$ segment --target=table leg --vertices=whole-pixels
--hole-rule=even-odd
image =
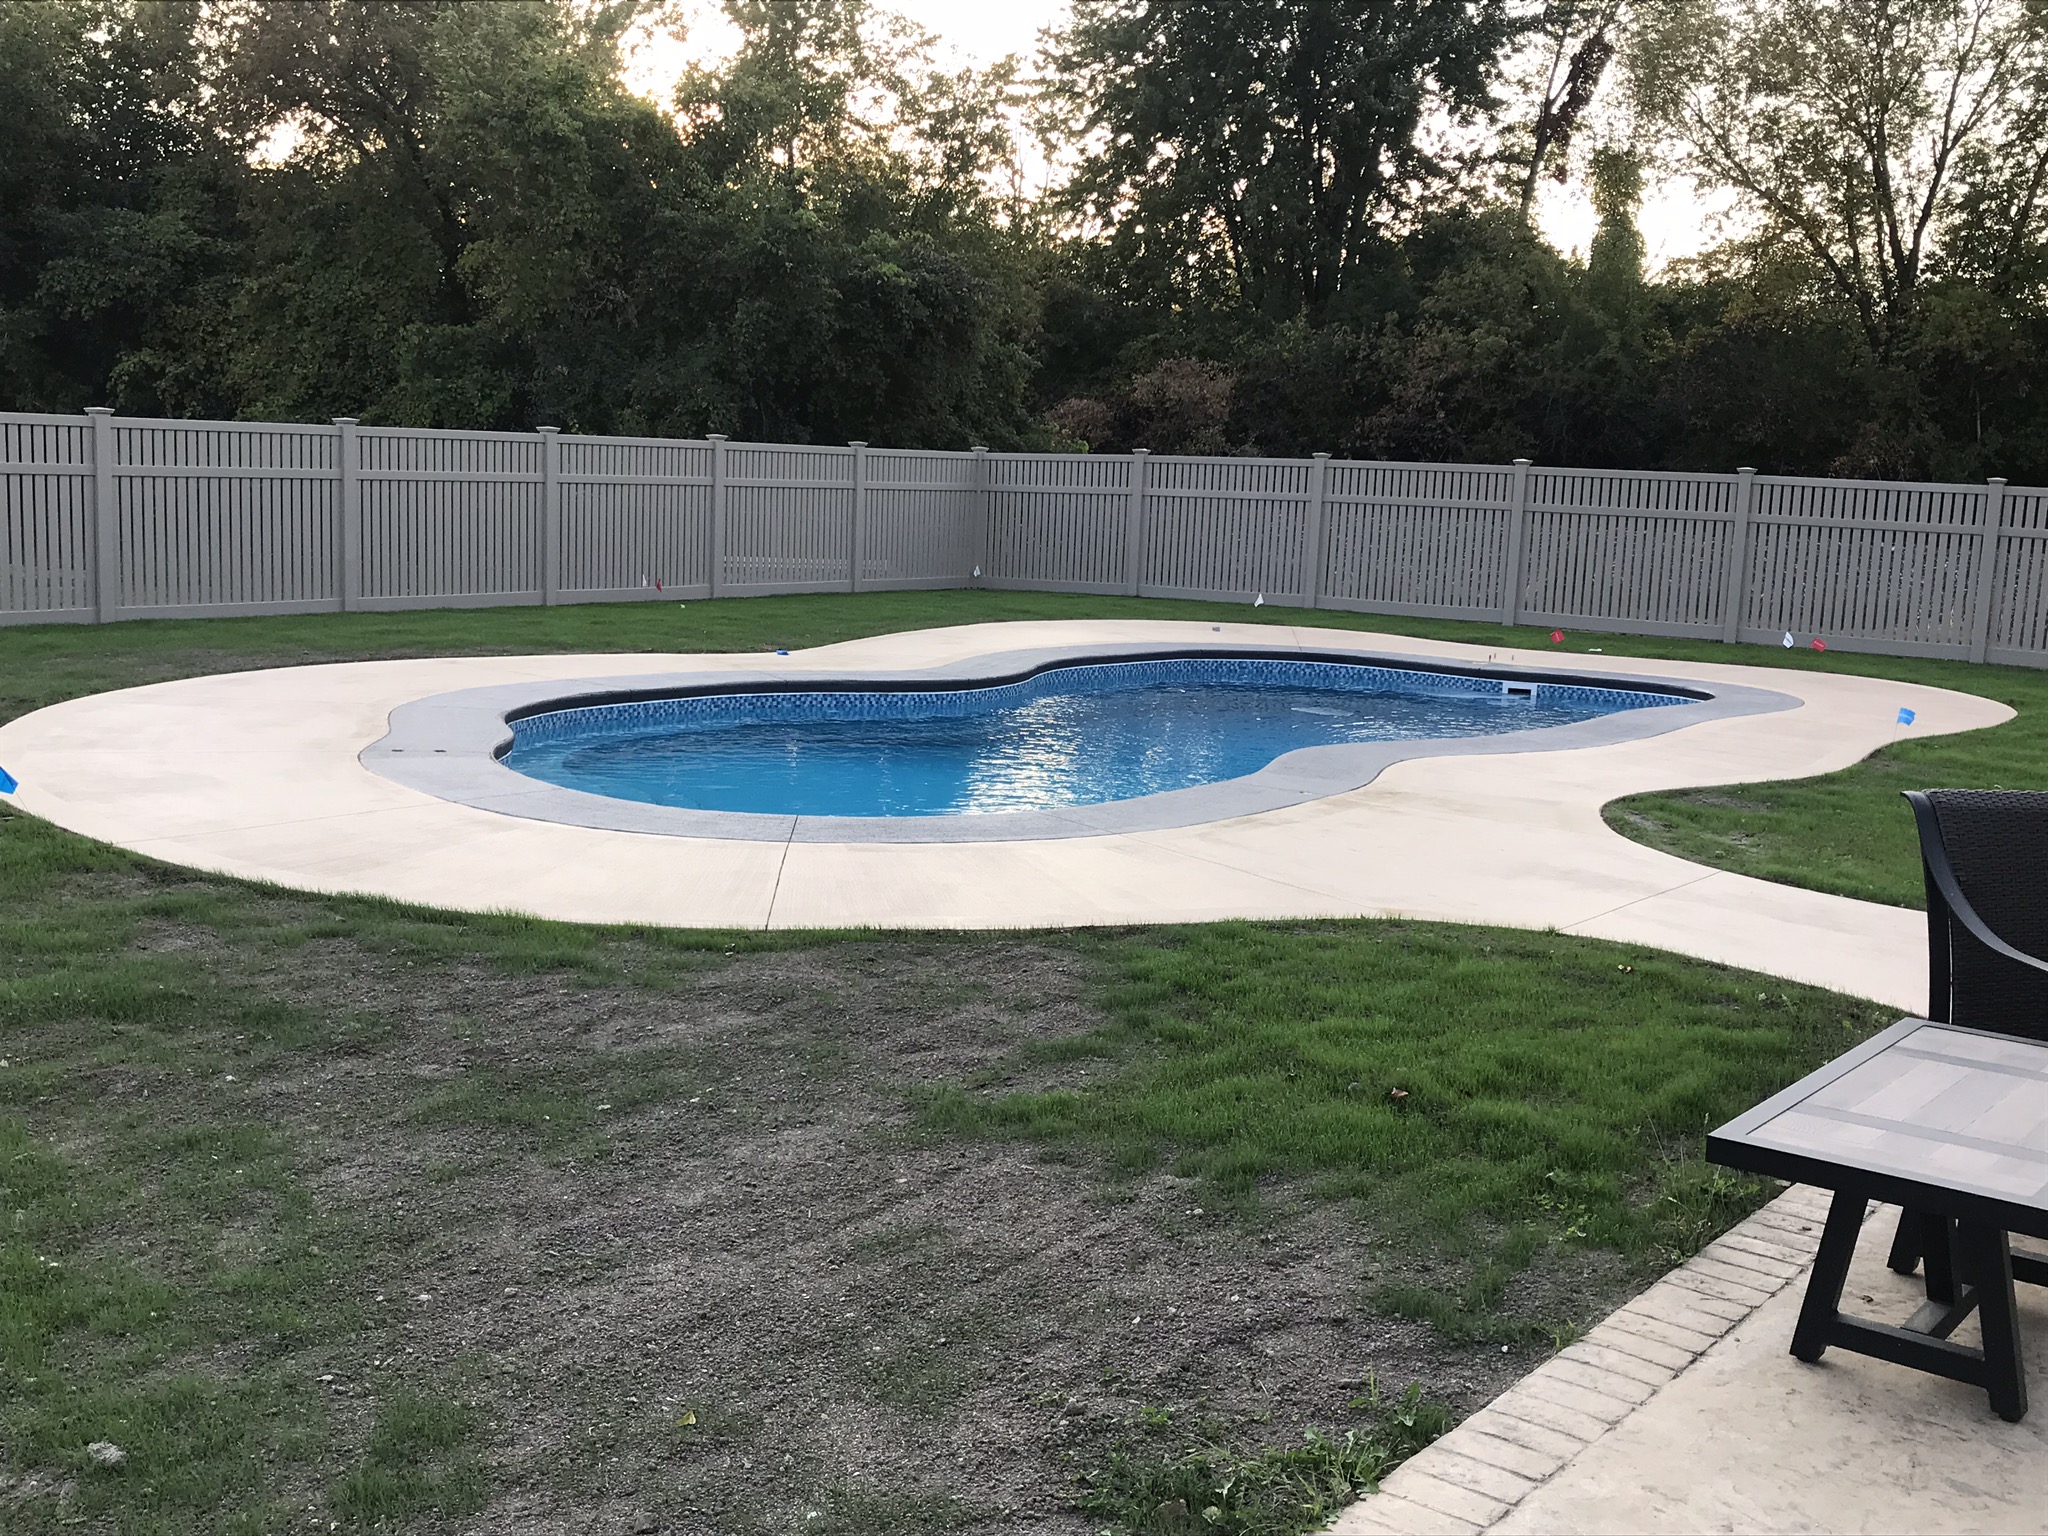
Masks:
[[[1887,1260],[1888,1267],[1901,1275],[1910,1275],[1918,1268],[1921,1256],[1922,1226],[1919,1214],[1910,1209],[1903,1209],[1901,1213]]]
[[[1866,1201],[1862,1194],[1838,1190],[1833,1197],[1793,1337],[1791,1353],[1803,1362],[1818,1362],[1827,1346],[1830,1329],[1839,1314],[1840,1299],[1864,1220]]]
[[[1901,1211],[1887,1259],[1888,1267],[1901,1275],[1912,1275],[1925,1259],[1925,1292],[1929,1303],[1909,1326],[1924,1330],[1929,1321],[1955,1308],[1959,1293],[1954,1222],[1947,1217],[1908,1208]],[[1955,1311],[1949,1327],[1960,1321],[1967,1311]]]
[[[1955,1225],[1949,1218],[1929,1212],[1922,1212],[1917,1214],[1920,1231],[1920,1249],[1925,1263],[1925,1293],[1930,1301],[1951,1304],[1958,1300],[1955,1243]]]
[[[2005,1231],[1961,1221],[1958,1225],[1958,1246],[1965,1274],[1975,1288],[1982,1339],[1986,1389],[1993,1411],[2008,1422],[2018,1422],[2027,1412],[2027,1395],[2020,1343],[2009,1239]]]

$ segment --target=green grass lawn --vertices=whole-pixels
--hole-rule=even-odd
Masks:
[[[977,1297],[1001,1281],[985,1219],[964,1208],[800,1264],[862,1275],[833,1334],[804,1349],[823,1400],[790,1398],[773,1341],[738,1355],[727,1380],[689,1381],[691,1422],[650,1407],[665,1376],[631,1374],[659,1335],[606,1363],[611,1333],[572,1330],[607,1274],[657,1287],[572,1215],[659,1205],[678,1157],[739,1169],[858,1102],[845,1145],[876,1161],[923,1157],[927,1176],[1042,1158],[1155,1245],[1127,1262],[1185,1281],[1267,1271],[1275,1243],[1344,1267],[1330,1292],[1351,1333],[1403,1344],[1425,1396],[1453,1398],[1519,1369],[1753,1206],[1763,1189],[1702,1162],[1704,1131],[1887,1022],[1875,1005],[1650,950],[1547,934],[1397,923],[1245,924],[1025,936],[707,934],[588,928],[278,891],[159,865],[0,811],[0,1530],[148,1532],[455,1530],[490,1509],[603,1511],[624,1530],[648,1506],[674,1531],[769,1532],[810,1517],[813,1531],[1002,1529],[985,1490],[1006,1477],[1057,1486],[1102,1529],[1179,1530],[1161,1511],[1213,1496],[1227,1532],[1307,1530],[1437,1422],[1374,1392],[1329,1397],[1327,1360],[1280,1381],[1324,1439],[1144,1374],[1156,1351],[1123,1333],[1118,1294],[1020,1293],[992,1312]],[[1291,622],[1286,610],[1019,594],[937,593],[0,630],[0,719],[83,693],[195,673],[368,657],[544,651],[754,650],[977,619],[1123,615]],[[1826,780],[1634,799],[1609,809],[1618,826],[1689,856],[1877,899],[1914,900],[1918,873],[1899,786],[2046,783],[2048,676],[2022,670],[1594,636],[1565,647],[1910,677],[2006,699],[2022,718],[1998,730],[1901,746]],[[997,1350],[942,1356],[919,1338],[879,1356],[864,1341],[935,1296],[992,1340],[1026,1314],[1075,1341],[1071,1375],[1047,1385]],[[948,1446],[948,1413],[993,1462],[895,1464],[899,1487],[853,1482],[811,1428],[836,1417],[887,1424],[890,1444]],[[597,1049],[576,1018],[650,1019],[676,1011],[742,1022],[722,1043],[668,1033],[628,1056]],[[1000,1415],[1093,1394],[1098,1429],[1039,1442]],[[1322,614],[1317,623],[1534,647],[1532,631]],[[825,1243],[867,1217],[823,1198],[787,1237],[749,1214],[748,1243]],[[974,1008],[1017,1023],[996,1047],[932,1056]],[[486,1341],[506,1308],[532,1305],[510,1336],[538,1339],[538,1362]],[[751,1111],[706,1124],[702,1103],[746,1080]],[[1072,977],[1062,1013],[1015,976]],[[903,1058],[866,1048],[885,1028],[910,1030]],[[880,1172],[854,1181],[863,1201],[903,1181]],[[519,1202],[559,1185],[576,1196],[538,1210]],[[105,1439],[127,1454],[110,1468],[85,1451]],[[459,1315],[437,1324],[433,1309],[467,1285]],[[505,1272],[466,1282],[485,1251]],[[927,1263],[921,1243],[971,1257]]]
[[[531,1218],[502,1204],[582,1169],[579,1202],[625,1213],[663,1195],[679,1120],[756,1064],[717,1050],[659,1046],[624,1060],[596,1054],[554,1021],[587,996],[626,1016],[719,996],[764,961],[808,968],[762,994],[809,1021],[766,1038],[828,1105],[863,1070],[901,1126],[877,1132],[882,1156],[906,1136],[948,1165],[1024,1146],[1161,1231],[1179,1286],[1199,1270],[1179,1244],[1224,1243],[1232,1278],[1276,1240],[1304,1241],[1303,1262],[1335,1264],[1352,1339],[1421,1319],[1441,1340],[1411,1372],[1430,1398],[1457,1395],[1431,1373],[1516,1372],[1753,1206],[1763,1188],[1703,1164],[1705,1130],[1886,1022],[1876,1006],[1654,951],[1556,935],[1383,922],[1252,924],[1034,936],[1080,977],[1078,1017],[936,1079],[871,1049],[860,1020],[898,1018],[910,997],[1009,942],[993,936],[766,935],[596,929],[277,891],[157,865],[15,815],[0,815],[0,1411],[9,1531],[453,1530],[497,1499],[595,1498],[608,1489],[715,1510],[708,1532],[776,1531],[775,1510],[705,1492],[706,1464],[663,1445],[674,1424],[615,1423],[620,1387],[582,1398],[540,1366],[506,1367],[481,1344],[498,1284],[489,1277],[434,1352],[427,1317],[393,1310]],[[1157,1427],[1213,1413],[1165,1380],[1132,1392],[1123,1427],[1047,1462],[1042,1475],[1122,1530],[1176,1530],[1145,1515],[1199,1484],[1249,1500],[1221,1531],[1310,1530],[1331,1505],[1274,1511],[1305,1476],[1354,1487],[1420,1441],[1380,1404],[1336,1401],[1309,1450],[1285,1453],[1243,1412],[1183,1443]],[[925,1422],[954,1398],[1043,1392],[999,1358],[962,1364],[911,1352],[886,1370],[819,1378],[846,1414]],[[749,1410],[718,1432],[728,1460],[765,1468],[791,1456],[827,1489],[837,1473],[796,1430],[816,1413]],[[1145,1352],[1092,1300],[1059,1328],[1091,1379],[1139,1370]],[[533,1331],[558,1325],[592,1274],[566,1257],[503,1276],[541,1295]],[[907,1529],[990,1529],[969,1485],[887,1506]],[[971,1308],[981,1281],[910,1253],[916,1305]],[[493,1040],[489,1020],[543,985],[555,1000],[528,1033]],[[1002,959],[981,990],[1028,1017],[1039,999],[1014,996]],[[1136,1214],[1162,1176],[1188,1191],[1159,1215]],[[567,1392],[574,1430],[521,1422]],[[849,1536],[876,1515],[871,1490],[845,1492]],[[1323,1209],[1344,1212],[1330,1239],[1289,1239]],[[865,1330],[905,1304],[848,1296]],[[967,994],[942,993],[923,1027],[946,1030]],[[550,1448],[540,1474],[506,1449],[537,1438]],[[887,999],[879,1016],[844,1001],[860,981]],[[742,1397],[763,1383],[725,1378],[693,1389]],[[123,1467],[95,1466],[87,1445],[122,1446]],[[900,1241],[949,1241],[947,1218]],[[543,1255],[574,1249],[541,1225]]]
[[[1615,831],[1692,860],[1766,879],[1897,906],[1922,907],[1924,897],[1916,831],[1901,791],[1931,788],[2048,789],[2048,672],[2006,667],[1966,667],[1961,664],[1893,661],[1868,671],[1997,698],[2018,711],[2017,719],[1992,729],[1897,743],[1842,771],[1809,779],[1691,789],[1628,797],[1610,803],[1602,813]]]
[[[1706,1130],[1891,1021],[1880,1007],[1655,951],[1538,933],[1422,923],[1219,924],[1122,934],[1104,940],[1107,1022],[921,1095],[922,1123],[949,1133],[1015,1138],[1093,1153],[1114,1173],[1134,1178],[1159,1167],[1204,1182],[1209,1203],[1248,1202],[1275,1176],[1307,1180],[1320,1197],[1359,1202],[1377,1229],[1428,1260],[1421,1268],[1390,1261],[1373,1289],[1380,1305],[1472,1339],[1544,1338],[1569,1322],[1569,1306],[1548,1317],[1504,1314],[1501,1295],[1548,1245],[1564,1239],[1619,1256],[1644,1275],[1670,1266],[1751,1207],[1759,1186],[1712,1169],[1700,1156]],[[1101,1062],[1094,1082],[1021,1090],[1006,1086],[1024,1065]]]

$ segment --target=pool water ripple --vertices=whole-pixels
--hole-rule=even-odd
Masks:
[[[1358,743],[1468,738],[1571,724],[1618,711],[1688,702],[1680,695],[1576,685],[1504,684],[1499,678],[1341,663],[1215,657],[1062,665],[1015,682],[972,688],[724,693],[550,710],[516,721],[506,767],[547,783],[622,800],[706,810],[816,816],[929,816],[986,814],[1100,804],[1243,777],[1300,748]]]

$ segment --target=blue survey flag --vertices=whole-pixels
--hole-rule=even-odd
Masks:
[[[0,768],[0,794],[10,794],[19,788],[18,781],[3,768]]]
[[[1897,714],[1897,723],[1904,725],[1910,725],[1914,723],[1916,718],[1916,713],[1912,708],[1900,707]]]

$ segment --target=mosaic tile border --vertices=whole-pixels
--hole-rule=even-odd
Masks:
[[[595,739],[719,723],[910,720],[971,717],[1007,710],[1047,695],[1111,692],[1136,687],[1238,683],[1327,689],[1349,693],[1495,697],[1514,691],[1565,704],[1599,705],[1618,710],[1680,705],[1690,701],[1681,694],[1390,667],[1337,660],[1287,660],[1268,657],[1212,656],[1070,663],[1048,667],[1024,679],[983,685],[904,690],[867,687],[809,691],[695,692],[670,697],[578,706],[518,716],[511,721],[515,745]]]
[[[781,842],[932,843],[1045,840],[1162,830],[1275,811],[1365,786],[1390,764],[1410,758],[1581,749],[1655,736],[1709,720],[1798,708],[1797,697],[1763,689],[1621,674],[1557,673],[1523,667],[1442,664],[1362,648],[1238,645],[1101,644],[997,653],[920,671],[812,671],[800,658],[764,657],[759,667],[506,685],[460,690],[413,701],[393,710],[388,733],[358,755],[363,766],[382,777],[444,800],[527,819],[656,835]],[[1478,692],[1530,686],[1611,700],[1617,690],[1643,703],[1574,724],[1470,738],[1329,745],[1299,749],[1242,778],[1128,800],[1055,810],[912,817],[818,817],[687,810],[618,800],[530,780],[499,761],[518,731],[579,728],[564,717],[599,709],[640,709],[651,722],[675,718],[665,711],[745,709],[765,695],[799,696],[835,709],[902,708],[880,702],[919,695],[921,707],[948,709],[1033,681],[1043,673],[1115,663],[1186,667],[1190,676],[1224,661],[1269,663],[1279,667],[1342,666],[1361,678],[1382,671],[1407,688]]]

